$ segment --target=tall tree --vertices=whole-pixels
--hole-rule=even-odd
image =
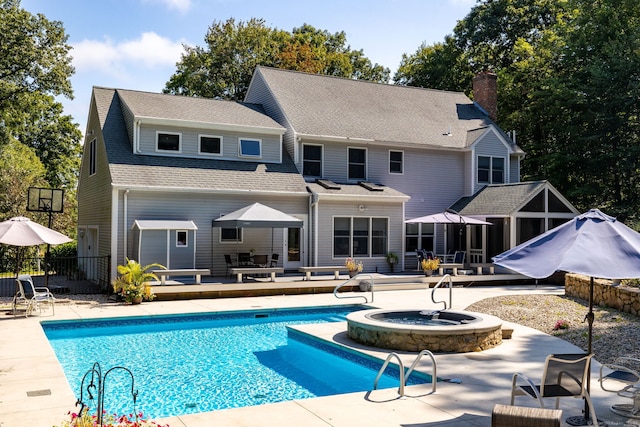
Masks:
[[[81,133],[70,117],[62,115],[62,105],[54,101],[55,96],[73,97],[70,78],[74,71],[71,64],[70,47],[67,43],[67,37],[61,22],[47,20],[42,14],[34,15],[20,7],[20,0],[0,0],[0,77],[0,146],[11,140],[16,140],[33,149],[46,169],[46,176],[51,186],[75,187],[79,158]]]
[[[191,96],[199,96],[232,100],[240,100],[244,98],[256,66],[261,65],[337,76],[387,82],[389,77],[389,70],[377,64],[372,64],[361,51],[352,50],[346,43],[346,36],[344,32],[332,34],[326,31],[318,30],[307,24],[294,29],[292,33],[267,27],[262,19],[254,18],[246,22],[237,22],[232,18],[224,22],[215,22],[209,29],[205,38],[206,47],[194,47],[184,46],[185,50],[174,74],[170,77],[163,92]]]

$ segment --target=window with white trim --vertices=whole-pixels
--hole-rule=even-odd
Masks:
[[[199,154],[210,155],[222,155],[222,142],[223,138],[221,136],[205,135],[199,135]]]
[[[240,138],[239,143],[239,157],[255,158],[259,158],[262,156],[261,151],[261,139],[254,139]]]
[[[496,184],[505,183],[505,159],[501,157],[478,156],[477,167],[477,177],[478,183]]]
[[[220,243],[235,243],[237,242],[242,243],[242,228],[221,228],[220,235]]]
[[[406,224],[405,239],[406,237],[405,246],[406,252],[415,252],[419,249],[423,249],[429,251],[434,251],[434,224],[426,224],[410,223]]]
[[[176,230],[176,247],[188,247],[188,231],[184,230]]]
[[[366,180],[366,157],[367,153],[366,149],[356,148],[348,148],[348,180]]]
[[[389,151],[389,174],[403,174],[403,151]]]
[[[304,176],[320,178],[322,177],[322,163],[323,145],[303,144],[302,148],[303,154],[303,174]]]
[[[156,151],[165,152],[181,152],[181,133],[163,132],[156,132]]]
[[[96,148],[97,141],[95,137],[94,139],[90,141],[89,146],[89,175],[93,175],[96,173],[97,157]]]
[[[345,257],[349,256],[366,257],[385,256],[388,251],[388,218],[360,217],[334,217],[333,238],[334,244],[333,253],[334,257]]]

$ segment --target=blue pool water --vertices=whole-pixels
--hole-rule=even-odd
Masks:
[[[219,314],[140,317],[81,321],[43,322],[43,328],[72,388],[79,398],[82,376],[98,361],[104,372],[114,366],[123,366],[132,371],[139,394],[136,409],[150,418],[154,418],[353,392],[371,390],[381,362],[308,337],[298,332],[287,329],[287,325],[343,321],[349,312],[365,308],[360,306],[248,311]],[[105,409],[111,413],[130,413],[133,409],[130,380],[120,369],[111,372],[105,382]],[[383,375],[378,388],[398,387],[397,371],[387,370],[390,375]],[[411,375],[413,383],[425,383],[429,378]]]

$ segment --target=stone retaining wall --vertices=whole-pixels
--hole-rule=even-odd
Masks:
[[[594,279],[594,304],[607,306],[628,313],[638,316],[640,315],[640,288],[630,287],[619,285],[613,285],[611,280],[601,279]],[[574,274],[566,274],[565,279],[565,295],[580,298],[588,301],[589,296],[590,277]]]

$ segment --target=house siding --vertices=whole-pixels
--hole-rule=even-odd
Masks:
[[[403,246],[402,238],[403,230],[402,208],[401,204],[383,204],[367,203],[365,213],[359,211],[359,203],[339,201],[330,201],[321,199],[318,205],[318,229],[320,237],[318,242],[317,265],[342,265],[346,257],[333,257],[333,237],[334,217],[341,217],[387,218],[388,222],[388,233],[387,237],[388,251],[401,254]],[[364,272],[388,272],[389,268],[384,255],[374,257],[358,257],[358,260],[363,261]]]
[[[284,148],[292,159],[295,159],[295,132],[291,125],[288,121],[285,114],[280,107],[266,83],[259,69],[258,69],[254,75],[248,92],[245,98],[245,102],[252,103],[261,104],[266,114],[281,125],[287,129],[283,137],[283,142]]]
[[[261,141],[261,156],[258,160],[262,163],[281,163],[280,135],[267,135],[259,133],[219,131],[208,129],[188,129],[172,126],[158,126],[140,125],[140,148],[141,154],[148,154],[175,157],[211,158],[227,160],[236,160],[251,161],[253,159],[239,156],[239,142],[241,138],[256,139]],[[181,143],[180,152],[156,152],[156,145],[157,132],[177,133],[181,135]],[[223,137],[222,148],[222,156],[215,156],[203,154],[199,154],[199,135],[211,135]]]
[[[477,160],[478,156],[502,157],[505,160],[504,165],[508,169],[504,171],[504,177],[505,183],[509,183],[512,177],[511,172],[510,154],[509,150],[497,135],[495,132],[488,132],[475,144],[474,153],[474,162],[473,180],[474,186],[473,191],[474,193],[486,185],[486,183],[479,183],[477,180]]]
[[[243,229],[243,240],[241,244],[220,242],[220,228],[212,225],[212,221],[226,214],[255,202],[259,202],[295,216],[305,216],[308,212],[308,197],[304,196],[288,197],[289,196],[263,198],[240,195],[231,195],[165,192],[149,192],[132,190],[128,193],[127,234],[129,256],[133,255],[136,248],[136,236],[131,228],[135,220],[189,220],[194,222],[199,229],[195,231],[196,247],[195,268],[209,268],[214,275],[224,275],[226,267],[223,255],[248,251],[253,248],[256,253],[270,254],[273,238],[273,251],[282,255],[283,239],[282,231],[267,229]],[[150,261],[165,264],[166,256],[162,259]]]
[[[77,195],[78,205],[78,228],[83,229],[88,227],[97,228],[98,245],[96,250],[91,252],[95,255],[102,256],[111,254],[110,238],[111,232],[111,179],[108,160],[103,138],[98,123],[98,114],[94,102],[92,102],[87,130],[94,134],[85,138],[85,145],[81,163]],[[89,176],[89,153],[88,144],[95,138],[96,140],[96,174]],[[88,237],[79,235],[79,249],[84,244],[83,239]]]

